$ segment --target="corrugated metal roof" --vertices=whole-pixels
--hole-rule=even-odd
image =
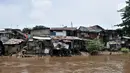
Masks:
[[[51,38],[49,37],[44,37],[34,36],[33,39],[42,40],[51,40]]]
[[[56,36],[51,38],[54,38],[52,39],[63,40],[82,40],[82,39],[78,37],[66,36]]]
[[[19,44],[25,40],[19,39],[9,39],[8,41],[3,44],[11,45],[18,44]]]
[[[123,37],[123,38],[128,39],[130,39],[130,37],[124,36]]]
[[[104,30],[103,28],[97,25],[89,27],[80,26],[79,30],[81,31],[94,32],[100,32]]]
[[[58,27],[60,28],[52,28],[49,30],[77,30],[77,28],[75,27],[60,27],[62,28]]]

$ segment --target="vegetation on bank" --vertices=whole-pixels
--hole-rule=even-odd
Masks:
[[[87,40],[86,42],[86,46],[89,54],[90,52],[90,55],[96,55],[105,48],[104,43],[99,39],[96,39],[92,40]],[[128,48],[121,48],[118,52],[120,51],[121,52],[126,54],[130,52],[130,49]],[[111,50],[110,52],[112,52]],[[113,52],[114,52],[114,51],[113,50]]]
[[[129,53],[130,50],[127,48],[121,48],[121,52],[125,53]]]
[[[95,55],[99,53],[99,51],[100,51],[104,48],[104,44],[102,43],[100,39],[93,39],[95,40],[90,40],[86,41],[86,46],[88,50],[88,51],[91,55]]]

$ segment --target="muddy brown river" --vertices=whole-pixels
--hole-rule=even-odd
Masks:
[[[102,55],[98,56],[82,56],[66,57],[51,57],[35,58],[20,58],[10,57],[12,58],[6,57],[0,57],[0,73],[130,73],[130,55],[105,55],[106,56]]]

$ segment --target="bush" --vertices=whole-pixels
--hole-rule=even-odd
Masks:
[[[104,48],[104,44],[98,39],[93,39],[95,40],[91,40],[87,41],[87,44],[86,45],[88,49],[88,51],[91,55],[95,54],[99,54],[97,53],[102,50]]]
[[[121,52],[126,53],[128,53],[130,50],[127,48],[121,48]]]

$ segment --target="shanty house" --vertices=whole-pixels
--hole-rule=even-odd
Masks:
[[[126,47],[130,49],[130,37],[126,36],[123,36],[122,39],[122,47]]]
[[[106,46],[106,48],[107,48],[113,50],[119,50],[120,49],[122,45],[121,44],[122,40],[121,42],[121,37],[117,31],[115,30],[104,30],[104,33],[103,40]],[[113,48],[114,49],[112,49],[112,48]]]
[[[84,49],[85,50],[86,50],[85,43],[83,39],[77,37],[69,36],[54,36],[56,37],[52,37],[53,41],[57,41],[55,42],[59,41],[57,42],[61,41],[69,45],[69,49],[73,52],[71,53],[79,53],[79,51]]]
[[[1,29],[0,32],[0,39],[3,43],[7,41],[12,38],[14,38],[14,33],[13,33],[10,31],[6,31],[6,29]]]
[[[50,35],[50,28],[46,27],[42,28],[44,27],[37,29],[30,30],[32,31],[30,32],[32,36],[46,36]]]
[[[115,30],[105,30],[104,33],[104,35],[108,41],[111,40],[119,40],[120,38],[119,33]]]
[[[23,47],[25,45],[21,44],[25,41],[21,39],[9,39],[8,41],[4,43],[5,49],[5,51],[6,55],[10,55],[15,54],[19,52],[20,52],[20,51]]]
[[[62,28],[58,27],[60,28],[52,28],[50,29],[51,33],[51,36],[77,36],[77,28],[73,27],[60,27]]]
[[[3,43],[9,40],[9,39],[14,37],[14,34],[10,32],[4,31],[0,31],[0,39]]]
[[[100,38],[102,35],[102,31],[104,31],[104,29],[98,25],[94,25],[96,26],[87,27],[81,26],[79,28],[78,37],[88,39]]]
[[[27,44],[28,44],[27,47],[28,45],[27,50],[27,54],[33,54],[44,55],[49,54],[50,48],[51,50],[53,46],[51,42],[51,38],[46,36],[33,36],[33,38],[29,40]]]
[[[11,34],[9,34],[9,39],[13,38],[20,39],[27,39],[27,38],[24,33],[21,33],[23,32],[19,29],[18,29],[7,28],[3,31]],[[7,34],[6,36],[8,36]]]

